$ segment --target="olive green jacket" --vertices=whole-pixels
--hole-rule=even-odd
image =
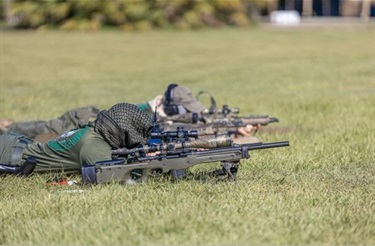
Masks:
[[[111,160],[111,147],[100,135],[95,132],[91,126],[85,126],[85,127],[72,130],[63,134],[57,138],[45,143],[32,143],[27,145],[23,153],[23,160],[26,160],[30,156],[34,156],[37,160],[37,164],[34,172],[62,171],[67,173],[80,172],[82,164],[93,164],[99,161],[106,160]]]

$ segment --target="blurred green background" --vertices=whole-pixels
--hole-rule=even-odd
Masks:
[[[10,26],[17,28],[34,28],[38,29],[53,28],[57,28],[65,30],[96,30],[107,27],[112,27],[121,29],[127,31],[139,30],[143,31],[158,28],[195,29],[205,27],[215,27],[227,25],[236,26],[247,26],[251,24],[253,12],[260,13],[267,5],[267,1],[257,0],[206,0],[202,1],[184,0],[176,0],[172,1],[162,0],[51,0],[47,1],[39,0],[2,0],[4,8],[5,16]]]
[[[221,182],[207,177],[204,173],[218,167],[216,163],[195,166],[188,171],[188,179],[174,183],[167,179],[153,180],[138,186],[125,186],[114,184],[86,188],[78,187],[53,187],[45,185],[50,176],[39,175],[26,179],[10,176],[0,178],[0,244],[11,245],[125,245],[177,244],[190,245],[309,244],[350,245],[375,245],[375,206],[374,202],[375,186],[375,24],[371,21],[363,23],[331,22],[302,23],[298,26],[282,27],[261,23],[240,27],[225,25],[220,28],[201,28],[183,31],[177,28],[155,29],[142,32],[124,32],[114,28],[103,28],[99,31],[61,31],[59,27],[18,30],[0,29],[0,117],[21,121],[54,118],[71,108],[93,104],[104,110],[119,102],[139,103],[147,101],[164,92],[168,84],[173,82],[189,87],[195,93],[201,90],[210,90],[218,103],[240,108],[242,114],[267,114],[280,119],[279,123],[265,127],[255,135],[265,142],[290,140],[290,147],[251,152],[251,160],[242,160],[237,183]],[[201,100],[208,106],[208,97]],[[81,193],[73,191],[81,188],[85,190]],[[69,177],[79,180],[79,176]]]

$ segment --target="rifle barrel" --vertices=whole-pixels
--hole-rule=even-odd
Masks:
[[[264,144],[262,143],[258,145],[251,144],[247,145],[249,146],[249,150],[263,149],[274,148],[281,147],[285,147],[289,146],[289,141],[282,141],[280,142],[264,143]]]

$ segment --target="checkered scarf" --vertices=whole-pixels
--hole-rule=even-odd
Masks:
[[[95,126],[94,130],[102,136],[114,149],[126,147],[127,148],[133,148],[140,144],[146,144],[152,128],[152,119],[147,113],[140,111],[136,105],[125,103],[120,103],[111,107],[108,111],[104,110],[99,113],[95,122]]]

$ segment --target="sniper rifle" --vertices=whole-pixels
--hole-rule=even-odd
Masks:
[[[232,134],[237,134],[240,127],[245,127],[248,125],[259,126],[257,125],[265,126],[271,123],[278,122],[280,121],[276,118],[272,117],[268,117],[267,115],[256,116],[236,117],[230,117],[210,118],[208,117],[204,118],[200,121],[188,120],[191,119],[198,118],[197,113],[187,113],[189,114],[178,116],[173,116],[163,122],[160,122],[160,127],[167,131],[172,131],[182,127],[190,129],[195,130],[199,136],[209,135]]]
[[[213,146],[217,146],[210,149],[199,150],[195,147],[206,147],[202,143],[195,145],[194,148],[189,148],[195,144],[190,144],[188,148],[184,147],[178,149],[175,144],[173,148],[163,147],[152,149],[148,147],[140,147],[133,150],[124,151],[118,150],[113,151],[113,160],[96,162],[94,165],[88,165],[82,166],[82,181],[86,184],[98,184],[116,181],[128,184],[134,184],[147,181],[148,177],[160,174],[169,173],[174,170],[179,170],[188,168],[198,164],[217,162],[221,162],[223,173],[227,175],[230,180],[235,180],[237,172],[241,159],[246,159],[250,158],[249,152],[255,150],[290,146],[288,141],[265,143],[241,144],[241,145],[230,143],[229,137],[222,138],[210,138],[209,143]],[[146,155],[151,152],[155,155]]]

